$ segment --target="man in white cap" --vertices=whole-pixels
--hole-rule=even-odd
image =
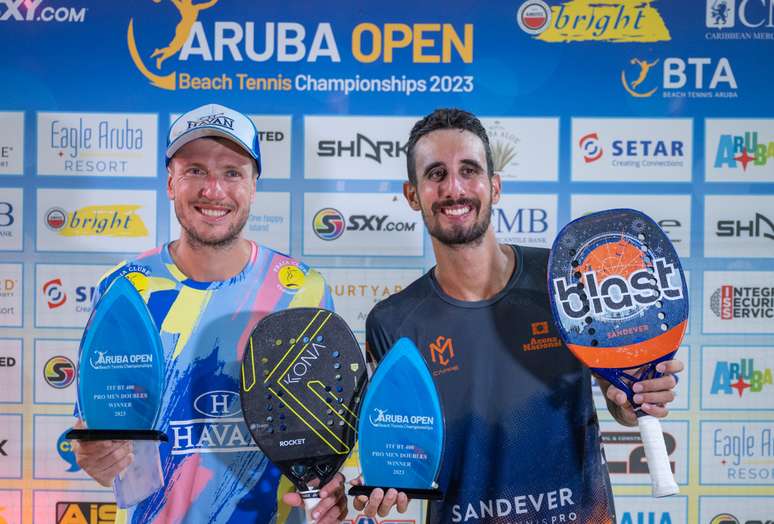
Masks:
[[[289,483],[256,447],[242,418],[239,401],[241,351],[254,325],[266,315],[284,308],[306,306],[332,307],[331,293],[320,274],[296,260],[242,237],[262,167],[257,131],[249,117],[226,107],[213,104],[196,108],[177,119],[170,128],[166,156],[168,174],[167,193],[181,226],[180,238],[120,264],[101,279],[98,291],[100,296],[114,279],[124,275],[139,289],[159,328],[165,354],[165,381],[159,421],[170,442],[160,446],[164,486],[137,505],[119,512],[117,522],[146,523],[283,523],[291,506],[302,506],[300,495],[288,492]],[[133,461],[130,441],[73,441],[78,464],[100,484],[106,486]],[[347,510],[340,473],[320,491],[321,501],[312,513],[316,522],[330,524],[344,518]],[[280,498],[285,505],[278,503],[278,492],[287,492]]]

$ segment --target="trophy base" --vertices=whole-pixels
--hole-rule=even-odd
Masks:
[[[395,489],[406,494],[410,499],[438,500],[442,500],[444,497],[444,493],[438,489],[425,489],[415,488],[393,487]],[[373,490],[379,488],[385,492],[391,487],[373,486],[357,485],[349,488],[348,493],[351,496],[364,495],[369,496]]]
[[[143,440],[167,442],[168,438],[166,434],[160,431],[154,430],[142,430],[130,429],[126,430],[116,429],[72,429],[65,434],[66,439],[93,441],[94,440]]]

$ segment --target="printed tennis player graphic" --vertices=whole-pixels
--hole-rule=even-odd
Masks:
[[[356,440],[358,405],[367,374],[363,354],[353,334],[342,318],[330,311],[316,308],[294,308],[267,315],[253,330],[243,355],[241,399],[243,414],[254,440],[263,452],[297,487],[307,509],[307,522],[313,522],[309,514],[319,501],[317,489],[330,481],[349,455]]]
[[[548,264],[548,279],[552,311],[561,335],[570,350],[595,373],[625,392],[637,412],[640,431],[651,477],[654,496],[661,497],[678,493],[678,487],[673,478],[659,420],[639,410],[633,401],[632,385],[638,381],[657,377],[656,364],[673,358],[687,328],[688,310],[687,288],[680,262],[667,236],[652,219],[640,212],[628,209],[616,209],[591,214],[577,219],[563,228],[554,242]]]

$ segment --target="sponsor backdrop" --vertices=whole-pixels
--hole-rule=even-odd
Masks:
[[[362,341],[365,316],[375,302],[399,290],[434,265],[431,246],[419,216],[408,208],[401,196],[407,135],[415,119],[439,106],[461,106],[481,116],[491,136],[496,168],[503,178],[504,196],[492,211],[492,223],[501,241],[548,247],[557,231],[572,218],[600,209],[623,206],[644,209],[670,234],[689,272],[692,306],[690,331],[679,354],[688,363],[665,433],[681,496],[652,502],[638,432],[616,425],[598,401],[620,523],[739,523],[771,520],[774,501],[774,125],[773,71],[767,62],[774,51],[774,0],[557,0],[372,2],[341,10],[311,2],[252,2],[232,0],[100,2],[93,0],[0,0],[0,284],[0,524],[113,521],[111,493],[86,478],[63,435],[70,426],[78,343],[98,276],[115,262],[177,236],[179,227],[165,195],[164,136],[172,118],[197,105],[215,101],[248,112],[260,130],[265,170],[246,230],[247,236],[318,266],[328,279],[339,309]],[[382,518],[379,523],[419,521],[420,507],[407,516]],[[533,346],[550,352],[538,336]]]

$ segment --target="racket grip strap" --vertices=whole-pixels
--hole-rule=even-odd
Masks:
[[[659,419],[650,415],[645,415],[638,418],[639,429],[652,482],[652,493],[654,497],[664,497],[679,493],[679,488],[674,479]]]
[[[316,519],[313,518],[312,513],[320,501],[319,494],[319,490],[315,489],[314,490],[302,491],[297,492],[301,497],[304,503],[304,506],[306,518],[306,523],[311,524],[316,522]]]

